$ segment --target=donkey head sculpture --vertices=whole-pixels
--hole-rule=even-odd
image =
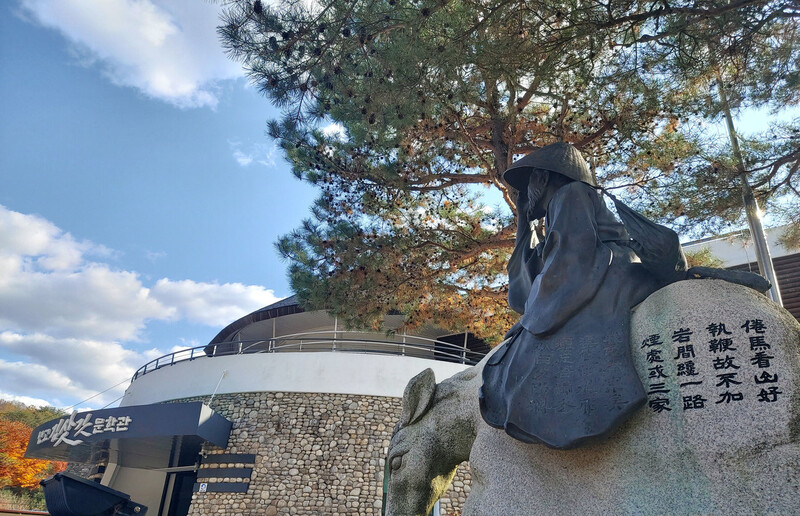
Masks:
[[[433,370],[427,369],[413,378],[405,389],[400,420],[396,426],[388,451],[389,477],[386,516],[425,516],[452,482],[457,466],[468,458],[475,436],[475,425],[474,412],[470,406],[470,388],[478,389],[470,381],[477,375],[474,366],[436,385]]]

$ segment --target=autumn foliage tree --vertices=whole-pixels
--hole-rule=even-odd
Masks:
[[[379,327],[382,316],[395,309],[403,312],[411,326],[427,321],[496,340],[516,318],[507,308],[505,264],[514,245],[516,194],[501,176],[516,157],[554,141],[570,141],[583,151],[600,183],[621,189],[622,195],[657,217],[695,221],[687,200],[694,194],[687,188],[679,203],[659,201],[674,175],[686,170],[687,178],[702,167],[702,138],[686,129],[708,97],[677,65],[676,57],[699,30],[721,16],[742,16],[753,34],[773,28],[777,22],[794,24],[793,3],[744,0],[724,4],[714,1],[655,2],[558,0],[531,2],[516,0],[334,0],[270,3],[243,0],[226,2],[219,33],[232,58],[241,61],[260,90],[285,111],[282,119],[269,122],[269,134],[280,143],[295,175],[320,187],[320,196],[312,210],[313,217],[276,244],[288,261],[292,286],[306,307],[331,310],[351,325]]]
[[[66,463],[24,458],[24,454],[34,427],[60,416],[63,412],[52,407],[30,407],[19,403],[0,400],[0,489],[9,490],[17,495],[27,495],[39,487],[39,481],[66,468]]]
[[[29,489],[38,488],[41,480],[57,472],[61,471],[67,467],[65,463],[25,458],[24,453],[33,429],[22,423],[0,420],[0,487],[16,487]]]

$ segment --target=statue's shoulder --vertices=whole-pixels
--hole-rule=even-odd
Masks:
[[[562,202],[568,199],[578,202],[583,201],[593,203],[598,202],[600,199],[595,188],[585,183],[578,181],[571,181],[558,189],[553,196],[552,201]]]

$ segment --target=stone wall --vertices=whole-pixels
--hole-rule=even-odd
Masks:
[[[226,450],[207,445],[203,451],[207,454],[256,454],[254,464],[230,464],[221,466],[252,469],[247,493],[198,492],[194,494],[189,516],[221,514],[236,515],[381,515],[385,459],[393,428],[401,409],[401,400],[397,398],[353,395],[272,392],[216,395],[209,406],[234,423]],[[441,498],[441,514],[445,516],[458,515],[469,491],[470,480],[468,466],[462,463],[450,490]],[[246,477],[228,479],[211,477],[202,480],[209,483],[247,481]],[[205,397],[178,401],[209,401]],[[213,466],[205,463],[201,468]]]

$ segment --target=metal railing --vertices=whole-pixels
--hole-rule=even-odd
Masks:
[[[471,350],[465,346],[453,344],[423,337],[407,335],[396,335],[393,341],[365,338],[359,335],[375,336],[370,332],[336,331],[318,331],[293,334],[269,339],[231,341],[179,350],[162,356],[149,362],[137,370],[131,381],[155,370],[181,362],[224,356],[261,353],[296,352],[339,352],[384,355],[408,356],[469,365],[474,365],[484,357],[484,353]]]

